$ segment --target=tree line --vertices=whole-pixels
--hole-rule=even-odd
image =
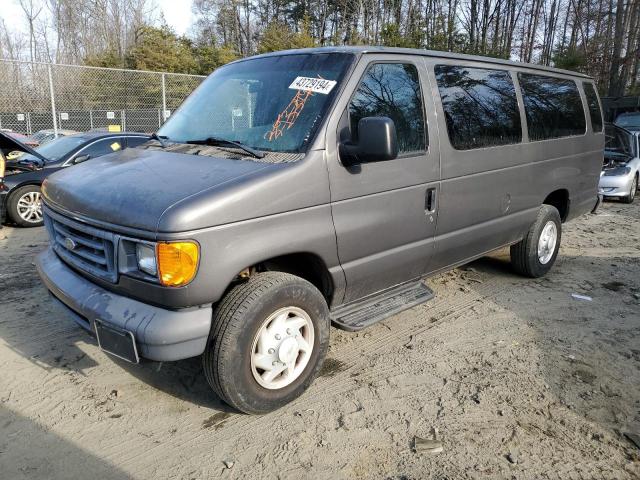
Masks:
[[[6,24],[0,24],[0,51],[3,57],[187,73],[207,74],[219,66],[237,58],[280,49],[335,45],[380,45],[430,49],[490,56],[554,66],[584,72],[596,78],[601,94],[612,96],[640,93],[638,82],[640,63],[640,0],[294,0],[194,0],[192,4],[193,22],[186,36],[176,35],[162,18],[155,0],[18,0],[28,29],[26,34],[17,34]]]

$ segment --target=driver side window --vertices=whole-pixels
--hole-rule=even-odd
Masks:
[[[352,140],[357,143],[358,137],[358,123],[361,118],[376,116],[389,117],[394,121],[396,130],[400,155],[422,152],[426,151],[424,112],[418,72],[416,67],[412,64],[406,63],[378,63],[369,66],[363,77],[349,106],[349,115]]]

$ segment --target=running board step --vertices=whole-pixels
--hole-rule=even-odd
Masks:
[[[405,284],[355,302],[333,309],[330,314],[332,322],[339,328],[348,331],[359,331],[402,311],[406,310],[419,304],[424,303],[434,298],[434,292],[420,281],[415,283]]]

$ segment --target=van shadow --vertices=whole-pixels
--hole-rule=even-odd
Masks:
[[[540,370],[547,390],[542,393],[555,399],[564,411],[553,420],[568,423],[572,415],[579,415],[588,421],[616,434],[623,444],[632,446],[624,436],[625,432],[640,433],[640,412],[637,407],[640,396],[640,302],[635,295],[640,294],[640,258],[630,256],[606,256],[606,249],[602,257],[582,255],[578,256],[559,255],[556,264],[546,276],[536,279],[518,277],[511,269],[507,249],[467,265],[461,269],[472,269],[488,276],[500,276],[513,285],[511,289],[491,297],[492,303],[509,312],[535,333],[534,347],[539,350],[539,363],[531,371]],[[574,292],[587,298],[574,298]],[[592,434],[600,438],[596,428]]]
[[[117,467],[59,436],[49,430],[45,430],[30,419],[0,405],[0,477],[8,479],[62,479],[85,478],[89,475],[93,478],[108,480],[118,480],[131,477]]]
[[[203,371],[201,356],[174,362],[157,362],[145,360],[138,364],[132,364],[114,357],[109,358],[130,375],[150,386],[166,394],[187,402],[207,408],[228,413],[238,413],[237,411],[223,402],[209,386]]]

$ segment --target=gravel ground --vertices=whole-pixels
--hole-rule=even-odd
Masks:
[[[517,277],[510,271],[505,251],[427,280],[437,298],[356,334],[333,330],[329,357],[322,374],[303,397],[279,411],[259,417],[233,413],[208,390],[198,359],[166,364],[127,365],[101,352],[93,340],[56,309],[36,276],[32,257],[47,245],[43,229],[20,230],[6,227],[0,231],[0,477],[8,479],[233,478],[399,478],[640,479],[640,450],[624,434],[640,432],[640,206],[606,202],[597,215],[588,215],[566,225],[559,260],[548,276],[535,280]],[[441,454],[415,450],[414,438],[432,439],[435,433],[444,446]],[[571,293],[588,295],[592,301],[573,299]]]

